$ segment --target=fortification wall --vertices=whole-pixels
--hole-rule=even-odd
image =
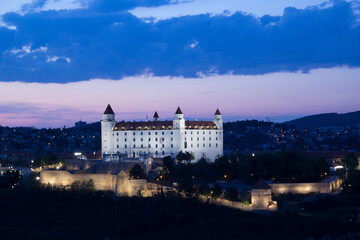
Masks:
[[[66,171],[62,170],[52,170],[54,171],[49,170],[45,170],[40,172],[40,181],[42,184],[46,184],[50,183],[51,185],[60,186],[60,185],[64,186],[71,185],[73,182],[78,181],[82,182],[86,181],[93,180],[94,184],[94,187],[98,190],[113,190],[112,185],[112,175],[108,174],[72,174]]]
[[[338,178],[334,178],[334,179],[328,181],[315,183],[275,183],[269,184],[271,187],[272,193],[281,194],[287,194],[289,193],[296,194],[321,193],[330,193],[334,190],[339,188],[341,185],[342,181]]]

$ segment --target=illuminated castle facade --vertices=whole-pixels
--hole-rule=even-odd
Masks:
[[[117,161],[122,158],[138,158],[149,154],[155,158],[159,158],[167,156],[176,157],[180,151],[193,153],[196,161],[204,156],[212,162],[217,156],[223,156],[223,122],[220,111],[216,110],[213,121],[186,121],[179,106],[172,121],[161,121],[156,111],[152,121],[136,122],[116,122],[114,113],[110,105],[108,105],[103,115],[103,119],[101,122],[102,144],[102,153],[104,161]]]

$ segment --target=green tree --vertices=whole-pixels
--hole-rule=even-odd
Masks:
[[[224,198],[230,201],[234,201],[238,200],[238,192],[236,188],[232,187],[228,188],[227,188],[224,193]]]
[[[211,197],[216,199],[216,198],[220,197],[222,193],[222,189],[221,186],[215,183],[210,189],[211,190],[210,194],[211,192]]]
[[[176,157],[176,159],[178,159],[180,163],[185,163],[187,164],[192,163],[190,162],[196,158],[194,156],[193,153],[187,151],[183,152],[181,150]]]
[[[143,169],[139,164],[135,164],[133,168],[130,171],[130,177],[134,178],[135,179],[145,179],[146,177],[146,175]]]
[[[173,161],[171,157],[172,156],[167,156],[163,158],[163,160],[164,170],[167,171],[172,172],[173,170]]]
[[[348,154],[343,160],[342,158],[342,165],[347,168],[347,169],[352,170],[356,169],[358,167],[359,163],[357,156],[353,153],[350,153],[352,154]]]

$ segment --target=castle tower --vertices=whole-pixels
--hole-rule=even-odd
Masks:
[[[159,115],[158,114],[156,110],[155,113],[153,117],[153,121],[160,121]]]
[[[183,114],[180,108],[181,107],[178,107],[175,113],[173,121],[173,129],[185,129],[185,120],[183,116]]]
[[[254,186],[251,191],[251,205],[252,205],[254,209],[267,210],[269,206],[272,202],[271,197],[271,187],[262,179],[260,179]]]
[[[218,108],[215,113],[214,119],[213,121],[216,125],[218,129],[223,130],[223,122],[221,114]]]
[[[102,155],[104,160],[108,160],[104,157],[104,154],[109,153],[113,153],[115,149],[114,150],[114,145],[112,135],[112,130],[116,123],[115,118],[115,114],[112,109],[110,105],[111,104],[108,104],[106,110],[105,110],[103,115],[103,119],[101,122],[102,146]]]

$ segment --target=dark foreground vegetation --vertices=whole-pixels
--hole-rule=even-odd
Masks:
[[[1,189],[0,194],[0,225],[1,239],[208,239],[304,239],[308,237],[320,238],[325,235],[338,236],[352,232],[360,231],[359,224],[342,221],[320,219],[295,215],[288,213],[278,213],[272,216],[266,216],[198,202],[192,199],[183,199],[175,195],[169,196],[160,195],[152,198],[128,198],[124,197],[116,198],[105,193],[90,191],[54,190],[50,188],[31,188],[19,187],[15,189]]]

